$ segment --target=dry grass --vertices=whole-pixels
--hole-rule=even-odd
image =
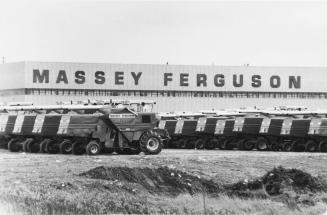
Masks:
[[[240,214],[270,214],[310,215],[325,214],[327,211],[327,205],[321,201],[314,206],[308,207],[291,208],[282,203],[265,199],[247,199],[233,198],[226,196],[222,196],[218,198],[211,198],[205,197],[205,208],[202,195],[193,196],[186,194],[179,195],[177,198],[172,198],[160,196],[152,196],[142,199],[123,194],[99,194],[91,193],[82,195],[65,196],[57,193],[52,195],[34,197],[29,194],[13,195],[2,196],[0,202],[0,211],[4,214],[31,214],[35,215],[52,214],[99,214],[118,213],[159,214],[219,214],[223,215]]]
[[[18,153],[9,153],[0,150],[0,214],[97,214],[120,213],[165,214],[204,214],[203,195],[192,196],[188,194],[182,194],[176,197],[164,195],[155,195],[143,190],[132,191],[130,186],[123,183],[110,185],[104,180],[81,178],[78,174],[100,165],[109,166],[150,167],[169,166],[199,175],[206,178],[210,178],[221,184],[230,183],[240,180],[256,178],[276,166],[280,165],[290,168],[298,168],[325,179],[327,178],[327,170],[325,166],[327,159],[327,154],[317,154],[309,155],[304,153],[300,154],[274,153],[254,153],[213,151],[209,152],[197,151],[168,151],[156,156],[103,156],[91,157],[87,156],[22,154]],[[326,212],[327,193],[320,193],[318,202],[313,206],[300,205],[297,207],[277,201],[268,199],[244,199],[221,196],[216,198],[205,196],[206,208],[206,214],[317,214],[322,214]]]

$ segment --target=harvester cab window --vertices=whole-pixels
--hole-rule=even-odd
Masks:
[[[142,115],[142,123],[151,123],[151,115]]]

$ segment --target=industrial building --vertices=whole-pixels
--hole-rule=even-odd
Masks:
[[[65,101],[122,99],[123,100],[147,100],[156,101],[155,111],[192,111],[231,108],[248,107],[305,106],[311,108],[327,108],[327,87],[325,79],[327,72],[327,68],[317,67],[268,67],[246,66],[213,66],[178,65],[124,64],[94,63],[41,62],[40,62],[19,62],[15,63],[8,63],[0,65],[0,103],[5,105],[11,102],[30,102],[37,105],[46,104],[54,104]]]

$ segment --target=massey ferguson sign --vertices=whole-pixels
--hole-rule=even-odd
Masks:
[[[287,89],[301,89],[301,81],[302,76],[296,75],[283,76],[276,74],[269,75],[267,74],[252,74],[250,75],[245,73],[241,74],[232,72],[227,74],[223,73],[209,73],[193,73],[182,72],[178,73],[168,72],[162,72],[153,71],[152,73],[138,72],[115,71],[111,72],[99,71],[88,72],[81,70],[70,72],[63,70],[53,71],[49,69],[35,69],[33,71],[33,75],[32,79],[34,84],[46,87],[50,84],[56,86],[56,85],[61,86],[65,85],[70,86],[78,86],[82,87],[87,83],[92,83],[95,87],[108,89],[115,88],[124,89],[128,90],[131,87],[141,87],[149,85],[149,82],[155,82],[156,89],[150,89],[153,90],[162,90],[171,87],[178,87],[179,89],[192,90],[218,90],[227,86],[232,88],[233,90],[245,88],[249,89],[258,89],[263,88],[267,90],[280,88]],[[146,76],[152,76],[150,78]]]

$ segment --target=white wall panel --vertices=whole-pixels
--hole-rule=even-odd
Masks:
[[[18,63],[12,63],[0,64],[0,90],[8,89],[12,89],[23,88],[25,87],[25,69],[25,64],[24,62],[20,62]]]
[[[133,90],[176,90],[199,91],[258,91],[281,92],[327,92],[327,88],[325,83],[325,79],[327,72],[327,68],[291,67],[247,67],[207,66],[191,66],[169,65],[145,65],[123,64],[106,64],[84,63],[53,63],[27,62],[26,71],[26,88],[59,88],[82,89],[110,89]],[[33,69],[37,69],[41,71],[45,69],[49,69],[49,83],[33,83]],[[289,88],[289,76],[301,76],[301,88],[297,89]],[[106,80],[104,84],[95,84],[95,71],[104,71]],[[197,74],[206,74],[207,78],[207,86],[205,87],[196,85],[196,80]],[[85,83],[81,84],[75,83],[75,72],[80,70],[85,72]],[[65,70],[67,76],[68,84],[62,82],[56,83],[59,70]],[[215,74],[223,74],[225,83],[222,87],[215,86],[214,81]],[[243,85],[240,87],[233,86],[233,75],[243,75]],[[270,78],[273,76],[279,76],[281,83],[279,88],[272,88],[270,84]],[[120,85],[115,84],[115,72],[119,71],[124,72],[123,78],[124,84]],[[180,86],[180,73],[185,73],[189,74],[188,81],[189,86]],[[261,86],[257,88],[252,86],[252,82],[253,75],[260,75]],[[168,86],[164,86],[164,73],[173,73],[173,81],[169,82]],[[143,72],[139,80],[139,85],[135,85],[131,72]]]

